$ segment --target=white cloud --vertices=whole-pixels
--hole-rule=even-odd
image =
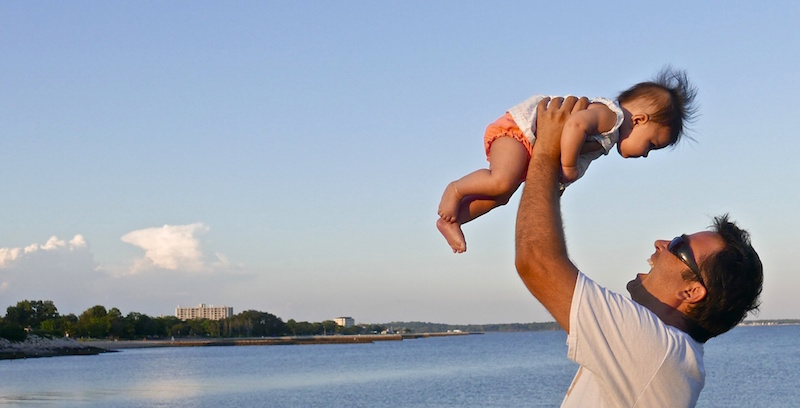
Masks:
[[[208,270],[198,236],[210,230],[202,222],[186,225],[166,225],[159,227],[143,229],[130,232],[121,237],[122,241],[141,248],[145,251],[144,258],[136,262],[132,272],[136,272],[153,267],[170,270],[195,272]]]
[[[0,306],[10,305],[19,300],[30,299],[63,300],[79,294],[87,294],[104,275],[98,269],[97,264],[86,240],[82,235],[75,235],[71,240],[63,240],[53,236],[43,244],[34,243],[23,247],[7,248],[0,248]]]
[[[5,267],[10,264],[14,261],[18,259],[23,252],[21,248],[0,248],[0,268]]]
[[[123,236],[121,240],[144,250],[144,255],[134,262],[117,259],[102,265],[98,263],[87,239],[77,234],[72,239],[50,238],[43,243],[24,244],[17,247],[0,248],[0,310],[21,300],[52,300],[62,314],[69,313],[79,314],[91,306],[99,304],[108,308],[117,307],[126,312],[136,311],[154,315],[171,314],[176,304],[193,304],[198,303],[221,304],[230,303],[243,288],[251,288],[254,275],[238,264],[232,264],[223,254],[210,251],[207,257],[203,252],[201,236],[210,229],[202,223],[186,225],[170,225],[133,231]],[[146,273],[166,270],[191,273]]]
[[[36,256],[35,254],[40,252],[61,253],[66,253],[86,249],[88,245],[85,239],[81,234],[76,235],[68,242],[59,239],[55,236],[51,236],[46,243],[42,245],[35,243],[22,248],[0,248],[0,268],[9,267],[15,262]]]

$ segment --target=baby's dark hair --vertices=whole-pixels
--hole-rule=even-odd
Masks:
[[[697,89],[689,81],[685,70],[674,70],[671,66],[665,66],[652,81],[639,83],[621,93],[617,99],[620,104],[639,98],[644,98],[652,102],[656,110],[650,114],[650,120],[662,125],[670,129],[670,145],[677,144],[684,133],[684,123],[690,123],[694,121],[697,110],[695,103]]]

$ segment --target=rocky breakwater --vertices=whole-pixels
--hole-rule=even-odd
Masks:
[[[43,357],[61,356],[70,355],[94,355],[110,351],[100,348],[86,345],[67,338],[50,338],[33,335],[28,335],[25,341],[17,342],[13,342],[0,337],[0,360],[5,359],[13,359]]]

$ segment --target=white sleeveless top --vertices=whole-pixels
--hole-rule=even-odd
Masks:
[[[622,110],[618,103],[609,99],[600,97],[590,99],[590,103],[601,103],[607,106],[610,110],[616,114],[616,121],[612,129],[601,134],[588,136],[588,140],[592,140],[598,142],[603,149],[583,154],[578,157],[577,168],[579,173],[578,178],[582,177],[585,173],[590,163],[601,156],[608,154],[619,139],[619,129],[624,119],[624,115]],[[521,103],[509,109],[508,112],[512,117],[516,124],[521,129],[532,145],[535,143],[537,108],[538,103],[547,95],[534,95]],[[568,183],[561,186],[562,192],[565,187],[572,183]],[[551,100],[555,96],[550,96]]]

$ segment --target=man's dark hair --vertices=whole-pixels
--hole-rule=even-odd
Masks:
[[[762,291],[763,277],[762,264],[758,255],[751,245],[748,232],[739,228],[734,222],[729,221],[729,215],[725,214],[714,218],[713,231],[720,235],[724,243],[723,249],[703,262],[701,268],[707,293],[705,298],[690,309],[688,314],[693,326],[690,333],[695,340],[702,342],[726,332],[741,322],[750,311],[757,310],[760,304],[759,297]],[[687,271],[684,275],[684,279],[697,280],[693,273]]]
[[[650,113],[650,120],[667,127],[670,131],[670,145],[677,144],[684,132],[684,123],[692,123],[697,112],[695,101],[697,90],[689,81],[685,70],[674,70],[671,66],[665,66],[652,81],[639,83],[621,93],[616,100],[621,103],[640,98],[644,98],[652,102],[655,108],[654,112]]]

